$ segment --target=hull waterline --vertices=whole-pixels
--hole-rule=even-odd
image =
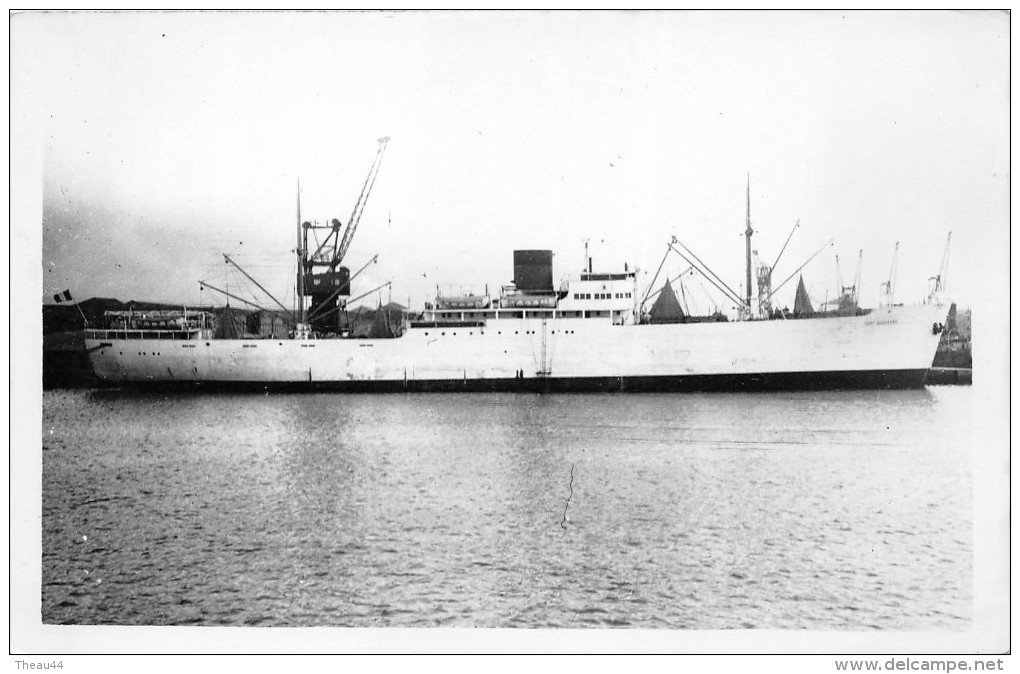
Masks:
[[[940,338],[933,326],[945,318],[945,309],[937,305],[881,308],[858,316],[813,319],[658,325],[615,325],[608,321],[588,319],[499,320],[476,326],[414,328],[393,339],[243,340],[116,339],[114,332],[88,339],[86,345],[98,376],[106,384],[185,390],[389,392],[444,391],[538,391],[542,392],[627,391],[739,391],[922,388]]]

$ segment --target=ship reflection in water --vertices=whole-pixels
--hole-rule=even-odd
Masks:
[[[924,390],[773,394],[635,395],[145,395],[112,391],[46,391],[43,409],[42,616],[45,623],[154,625],[588,627],[680,628],[967,629],[972,619],[970,388],[938,387]]]

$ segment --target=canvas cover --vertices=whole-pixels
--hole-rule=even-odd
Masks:
[[[794,311],[794,315],[812,315],[814,311],[804,283],[803,276],[800,276],[795,298]]]
[[[673,323],[680,322],[684,319],[685,315],[670,283],[667,281],[655,301],[649,312],[650,318],[652,323]]]

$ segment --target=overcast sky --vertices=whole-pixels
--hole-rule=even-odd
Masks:
[[[229,252],[289,306],[293,300],[296,182],[300,177],[305,219],[348,218],[382,135],[393,137],[346,263],[355,269],[378,252],[380,262],[355,283],[355,294],[392,279],[392,300],[420,305],[435,288],[492,289],[511,280],[513,248],[552,248],[557,280],[581,270],[587,238],[597,272],[638,265],[647,284],[674,233],[735,288],[742,283],[746,180],[750,174],[754,247],[771,263],[797,220],[801,225],[774,273],[778,283],[832,237],[836,243],[802,272],[815,300],[836,293],[838,253],[845,284],[851,281],[859,250],[864,249],[862,302],[874,306],[899,241],[898,300],[919,301],[940,264],[948,230],[954,231],[949,271],[951,293],[965,305],[1008,268],[1009,19],[1005,13],[655,13],[411,13],[27,14],[12,19],[12,134],[24,127],[39,132],[41,186],[42,210],[15,211],[13,228],[41,234],[40,282],[43,301],[66,288],[76,296],[196,303],[223,302],[196,282],[239,284],[219,255]],[[697,299],[716,294],[706,282],[688,282]],[[779,298],[791,306],[795,280]],[[685,265],[676,257],[667,266],[678,273]]]

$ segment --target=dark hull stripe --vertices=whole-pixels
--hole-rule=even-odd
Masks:
[[[475,379],[453,380],[381,381],[260,382],[199,382],[167,381],[107,383],[112,386],[164,390],[310,392],[489,392],[500,391],[541,392],[709,392],[714,391],[745,392],[806,390],[871,389],[907,389],[924,387],[928,369],[906,370],[839,371],[677,376],[633,376],[576,378]]]

